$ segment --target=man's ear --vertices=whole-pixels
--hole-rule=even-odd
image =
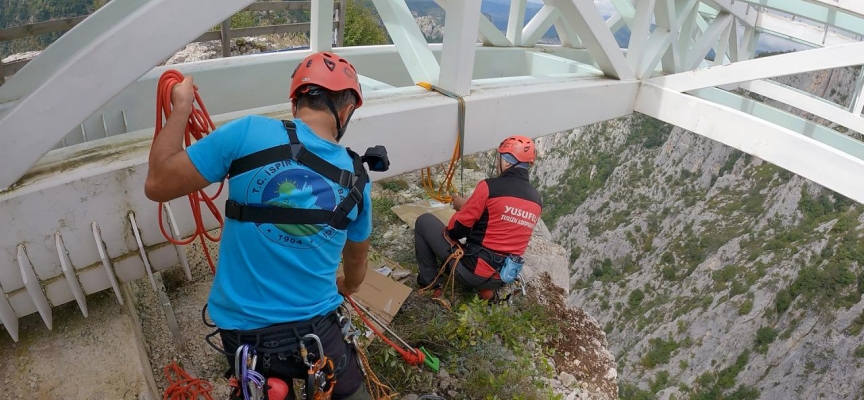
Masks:
[[[296,116],[297,112],[297,104],[296,100],[292,100],[291,103],[291,108],[292,116]]]
[[[350,104],[346,106],[339,112],[339,114],[340,122],[342,126],[344,126],[349,117],[350,117],[355,109],[355,104]]]

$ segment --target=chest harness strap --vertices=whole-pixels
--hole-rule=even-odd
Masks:
[[[349,190],[348,195],[344,197],[334,210],[324,210],[289,208],[259,204],[243,204],[233,200],[226,200],[225,217],[245,222],[280,224],[326,224],[338,230],[345,230],[351,221],[348,216],[356,205],[358,209],[358,216],[363,210],[363,194],[366,186],[369,182],[368,174],[362,163],[366,160],[350,149],[346,149],[353,162],[354,172],[336,167],[310,151],[299,141],[293,121],[282,121],[288,133],[289,144],[272,147],[233,160],[229,169],[229,176],[232,177],[271,164],[290,160],[306,166],[315,172]]]

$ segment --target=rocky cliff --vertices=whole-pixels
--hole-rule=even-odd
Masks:
[[[775,166],[708,139],[638,114],[566,132],[539,140],[543,155],[531,178],[541,187],[546,205],[544,217],[555,241],[570,250],[571,278],[570,302],[598,319],[607,333],[610,346],[618,362],[622,398],[757,399],[860,398],[864,381],[862,330],[864,326],[864,244],[861,240],[862,206]],[[781,82],[846,105],[858,69],[848,68],[780,78]]]

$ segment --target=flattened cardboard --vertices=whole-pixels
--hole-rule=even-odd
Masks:
[[[423,200],[418,202],[408,203],[392,207],[391,209],[400,219],[406,223],[413,229],[417,218],[421,215],[427,213],[431,213],[434,215],[446,225],[449,221],[456,211],[447,204],[428,200]]]
[[[411,292],[411,288],[395,280],[376,271],[382,267],[390,269],[392,273],[405,271],[397,262],[388,259],[370,247],[369,255],[367,259],[367,269],[365,278],[358,292],[351,297],[365,307],[384,323],[389,324],[398,312]],[[341,265],[337,274],[343,274]]]

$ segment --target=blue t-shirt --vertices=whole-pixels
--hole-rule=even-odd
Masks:
[[[366,184],[363,213],[358,216],[357,206],[348,216],[352,221],[345,230],[336,230],[327,225],[279,225],[244,222],[226,218],[222,235],[217,271],[208,301],[209,314],[216,325],[223,329],[255,329],[278,323],[306,320],[329,312],[338,307],[343,300],[336,287],[336,273],[346,239],[355,242],[365,241],[371,233],[371,215],[370,184]],[[332,210],[349,191],[308,168],[289,160],[275,163],[231,177],[229,181],[229,198],[244,204],[264,204],[281,207]],[[268,148],[288,143],[287,131],[280,121],[262,116],[248,116],[227,123],[187,149],[190,159],[202,176],[210,182],[219,182],[227,176],[232,160]],[[309,150],[337,167],[353,171],[353,162],[344,147],[320,137],[301,121],[295,119],[298,138]]]

